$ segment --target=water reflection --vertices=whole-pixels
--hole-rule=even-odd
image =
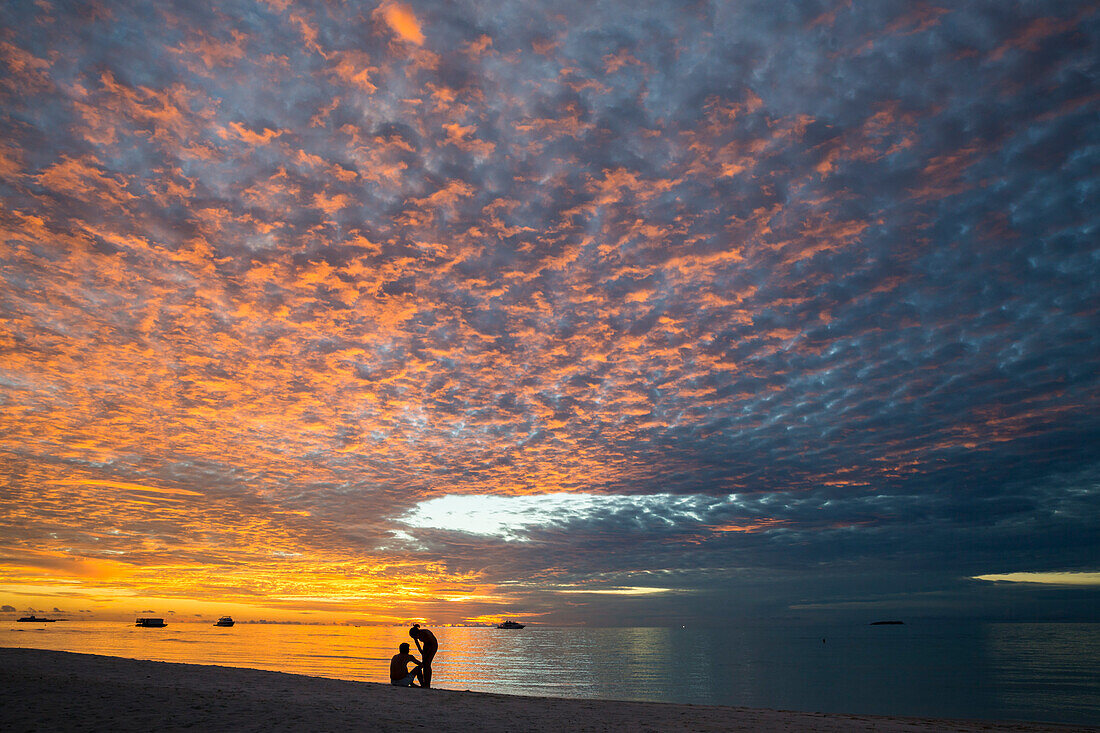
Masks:
[[[440,644],[433,687],[544,696],[686,702],[815,711],[968,718],[1010,718],[1096,724],[1100,719],[1100,624],[916,624],[894,627],[839,626],[833,627],[737,626],[715,629],[626,628],[612,629],[528,627],[520,631],[485,628],[435,628]],[[289,626],[238,624],[232,628],[175,622],[162,629],[146,629],[115,623],[66,622],[35,627],[28,624],[0,624],[0,645],[66,650],[162,661],[237,666],[364,681],[388,682],[388,660],[408,637],[404,627]]]
[[[1097,682],[1100,678],[1100,624],[1063,623],[1059,624],[989,624],[983,629],[985,645],[996,680],[991,687],[1006,717],[1026,718],[1034,703],[1034,680],[1043,679],[1043,697],[1051,708],[1064,711],[1067,720],[1096,723],[1100,717],[1100,693]]]

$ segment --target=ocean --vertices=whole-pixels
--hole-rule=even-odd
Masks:
[[[610,628],[529,626],[522,630],[458,627],[432,627],[441,643],[432,678],[435,687],[525,695],[727,705],[816,712],[1056,722],[1100,726],[1100,624],[917,622],[895,626],[839,625],[732,624],[722,628]],[[166,628],[138,628],[124,623],[67,621],[47,624],[0,622],[0,646],[62,650],[150,660],[245,667],[361,681],[387,682],[388,660],[402,641],[411,641],[404,627],[372,627],[242,624],[229,628],[170,620]]]

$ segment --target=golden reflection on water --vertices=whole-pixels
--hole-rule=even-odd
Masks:
[[[183,623],[170,621],[166,628],[140,628],[120,622],[63,622],[45,625],[12,623],[0,630],[0,645],[59,650],[169,662],[234,666],[363,681],[388,682],[388,661],[401,641],[410,641],[405,628],[241,624],[226,629],[203,623]]]
[[[694,660],[685,680],[675,679],[681,673],[667,661],[677,653],[668,629],[654,628],[622,629],[531,628],[521,631],[480,628],[434,628],[441,645],[434,666],[433,685],[442,688],[567,697],[647,697],[636,692],[685,682],[699,683],[707,671]],[[169,662],[234,666],[370,682],[388,682],[388,661],[402,642],[411,642],[406,627],[309,626],[264,624],[239,624],[231,628],[170,621],[166,628],[140,628],[120,622],[66,622],[39,625],[12,623],[0,625],[0,645],[61,650]]]

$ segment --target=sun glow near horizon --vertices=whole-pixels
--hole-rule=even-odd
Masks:
[[[1028,571],[974,576],[974,579],[993,582],[1024,583],[1047,585],[1082,586],[1100,586],[1100,572],[1078,571],[1057,571],[1045,572]]]

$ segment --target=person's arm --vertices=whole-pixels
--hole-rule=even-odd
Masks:
[[[421,643],[418,637],[413,637],[414,641],[419,653],[424,654],[423,649],[421,645]]]

